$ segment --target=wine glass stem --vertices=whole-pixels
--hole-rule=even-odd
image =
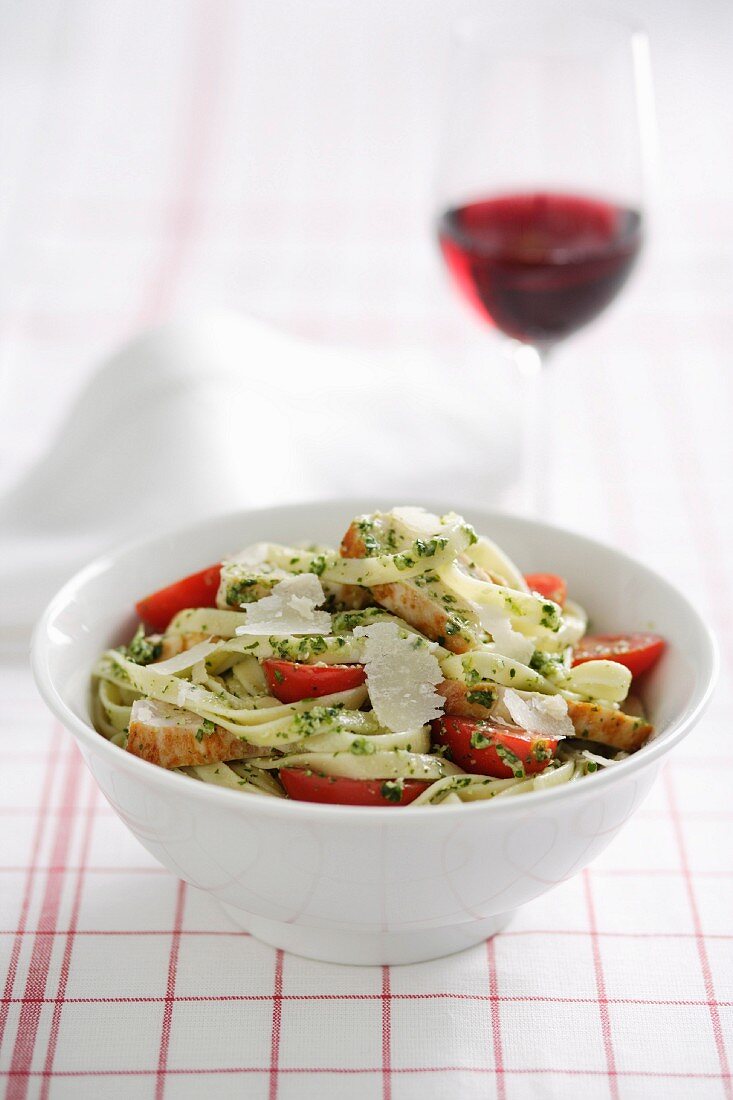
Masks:
[[[534,518],[548,518],[551,510],[552,467],[551,460],[551,444],[547,427],[551,421],[547,361],[547,352],[532,346],[518,343],[513,349],[513,357],[518,369],[520,380],[520,424],[521,428],[520,481],[523,491],[523,506],[528,515]]]

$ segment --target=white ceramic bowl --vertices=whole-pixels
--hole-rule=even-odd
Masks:
[[[525,571],[548,569],[567,576],[573,597],[586,606],[596,627],[608,632],[652,628],[666,637],[669,648],[646,684],[646,702],[659,735],[650,745],[618,765],[572,785],[498,801],[432,808],[369,808],[326,806],[253,797],[203,784],[144,762],[112,745],[95,731],[90,720],[89,672],[99,651],[128,637],[134,626],[133,603],[140,596],[252,542],[264,539],[291,542],[309,539],[337,544],[351,517],[378,507],[373,501],[353,500],[243,512],[131,544],[92,563],[63,587],[42,616],[34,635],[32,659],[37,683],[50,709],[76,737],[86,762],[111,805],[141,843],[169,870],[218,899],[239,923],[265,942],[317,959],[362,964],[414,962],[444,955],[474,944],[503,927],[512,911],[582,869],[609,843],[647,795],[666,753],[696,724],[710,695],[718,667],[715,645],[707,626],[683,595],[651,570],[613,549],[564,530],[520,518],[469,509],[466,517],[505,548]],[[441,513],[449,505],[429,505]]]

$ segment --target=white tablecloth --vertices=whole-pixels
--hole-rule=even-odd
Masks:
[[[54,726],[36,695],[23,660],[9,655],[1,666],[0,958],[4,962],[0,1062],[9,1097],[185,1097],[194,1096],[407,1098],[416,1097],[730,1097],[733,1048],[733,856],[727,673],[707,718],[678,752],[644,808],[592,868],[523,910],[505,934],[462,956],[421,966],[360,970],[310,963],[269,949],[234,930],[216,906],[154,865],[97,795],[67,736]],[[36,0],[3,9],[0,60],[3,277],[0,377],[0,488],[15,485],[44,450],[97,362],[131,333],[174,312],[215,305],[246,311],[299,336],[424,362],[430,402],[439,410],[440,386],[465,399],[474,427],[457,496],[491,495],[496,424],[512,413],[497,347],[448,294],[427,232],[441,37],[452,6],[417,2],[371,6],[170,2],[115,5]],[[616,309],[558,353],[551,423],[554,458],[551,518],[622,546],[685,587],[719,630],[725,671],[733,660],[731,457],[731,159],[726,108],[732,12],[722,3],[668,5],[641,3],[654,37],[664,155],[656,224],[645,266]],[[424,431],[423,406],[402,412],[409,444],[440,452],[441,438]],[[394,499],[414,484],[419,452],[409,451],[411,482],[396,468]],[[53,536],[46,515],[33,516],[39,546]],[[292,498],[286,477],[269,486],[270,500]],[[334,490],[326,464],[314,487],[321,496]],[[353,491],[368,490],[355,467]]]

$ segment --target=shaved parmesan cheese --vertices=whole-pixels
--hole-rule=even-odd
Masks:
[[[183,727],[192,725],[196,730],[201,724],[201,719],[194,713],[180,709],[173,705],[146,698],[141,698],[133,702],[130,718],[132,723],[141,724],[154,728],[177,726]]]
[[[308,597],[295,595],[290,597],[289,605],[296,613],[304,618],[309,617],[313,609],[313,603]]]
[[[199,700],[199,687],[185,680],[181,680],[176,686],[176,692],[175,705],[185,709],[188,705],[195,706]]]
[[[380,724],[393,732],[405,732],[419,729],[442,714],[445,700],[434,689],[444,678],[434,651],[437,647],[423,638],[400,630],[395,622],[378,622],[355,630],[353,635],[365,638],[364,659],[369,694],[374,711]]]
[[[412,506],[394,507],[391,512],[392,517],[396,520],[413,535],[424,536],[430,536],[441,532],[441,520],[436,514],[428,512],[423,508]]]
[[[561,695],[544,695],[537,693],[528,693],[521,696],[512,689],[506,689],[503,694],[503,702],[513,721],[519,726],[533,734],[559,739],[574,736],[574,726],[568,715],[567,704]]]
[[[205,661],[202,660],[193,665],[191,678],[193,683],[200,685],[205,683],[207,678],[207,671]]]
[[[533,641],[521,634],[512,627],[509,614],[496,605],[478,605],[474,604],[473,607],[482,627],[491,634],[498,653],[526,665],[531,659],[535,646]]]
[[[331,617],[329,613],[315,609],[326,600],[319,578],[314,574],[305,573],[283,579],[273,589],[271,594],[244,608],[245,623],[236,629],[236,635],[280,635],[329,634],[331,630]]]

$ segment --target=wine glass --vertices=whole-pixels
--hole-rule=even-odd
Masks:
[[[615,15],[513,4],[510,15],[466,17],[456,25],[450,60],[446,117],[437,170],[438,237],[444,260],[455,284],[480,315],[504,334],[521,379],[522,469],[527,509],[537,516],[547,510],[551,448],[545,445],[549,353],[559,341],[589,322],[611,302],[626,281],[640,251],[643,237],[642,203],[654,134],[653,109],[647,40],[641,28]]]

